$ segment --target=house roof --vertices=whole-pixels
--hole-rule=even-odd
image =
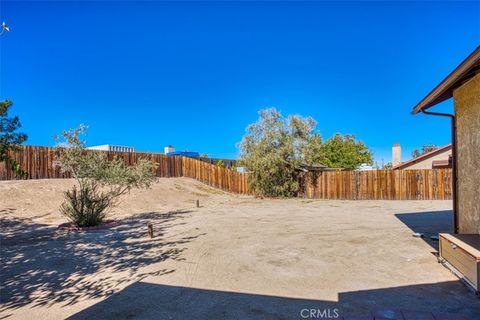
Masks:
[[[412,114],[416,114],[437,104],[452,97],[453,91],[478,73],[480,73],[480,46],[479,46],[439,84],[424,98],[412,109]]]
[[[449,144],[431,151],[412,159],[408,161],[402,163],[391,168],[394,169],[403,169],[417,163],[425,160],[439,154],[448,150],[452,148],[452,144]]]
[[[304,172],[319,171],[340,171],[344,169],[338,168],[330,168],[322,164],[312,164],[310,165],[305,163],[301,163],[296,169],[296,170]]]

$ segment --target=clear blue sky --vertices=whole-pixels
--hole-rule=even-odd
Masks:
[[[14,100],[13,114],[19,115],[25,132],[29,135],[28,145],[53,145],[52,135],[82,123],[89,124],[88,143],[129,145],[145,151],[162,151],[165,144],[172,144],[178,149],[205,152],[212,156],[233,157],[237,154],[236,143],[240,141],[247,125],[257,119],[257,109],[274,106],[286,114],[310,115],[318,121],[318,128],[325,139],[337,132],[354,134],[372,148],[376,159],[389,161],[392,143],[402,143],[406,160],[412,149],[430,143],[442,145],[450,141],[449,121],[443,118],[410,115],[411,108],[422,98],[480,43],[480,6],[479,2],[251,2],[76,2],[68,1],[46,2],[2,1],[0,19],[8,22],[12,31],[1,37],[1,70],[0,98]],[[452,103],[448,102],[439,109],[450,110]]]

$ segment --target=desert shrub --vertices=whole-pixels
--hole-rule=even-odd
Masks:
[[[104,221],[106,216],[106,209],[112,205],[112,198],[98,190],[98,185],[87,183],[79,187],[74,186],[73,189],[65,192],[65,199],[60,208],[61,213],[67,217],[74,225],[81,227],[98,225]]]
[[[246,167],[249,172],[249,186],[255,194],[260,196],[289,197],[295,196],[299,190],[298,168],[301,163],[313,164],[321,161],[322,156],[320,151],[321,137],[315,130],[316,122],[310,117],[305,118],[295,115],[285,118],[274,108],[259,111],[259,120],[247,128],[246,133],[239,146],[241,152],[239,164]]]
[[[80,135],[85,133],[86,127],[82,125],[78,129],[64,131],[57,139],[58,144],[55,149],[60,167],[63,172],[68,172],[74,177],[76,184],[72,189],[65,192],[64,201],[60,207],[60,212],[64,215],[75,225],[79,227],[85,227],[98,225],[104,221],[110,208],[117,204],[118,197],[128,193],[133,188],[148,188],[156,179],[154,172],[156,164],[147,159],[140,159],[134,166],[128,166],[120,159],[116,158],[109,161],[105,152],[93,151],[86,151],[85,142],[80,139]]]

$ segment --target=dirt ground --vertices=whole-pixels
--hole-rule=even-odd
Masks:
[[[72,184],[72,180],[0,181],[1,253],[1,319],[302,319],[302,309],[326,310],[344,315],[382,309],[409,310],[461,314],[470,319],[480,319],[480,300],[452,274],[437,262],[435,255],[437,243],[428,240],[430,235],[451,229],[451,201],[332,201],[299,199],[277,200],[261,200],[246,196],[230,195],[186,178],[162,179],[149,190],[137,190],[124,197],[122,203],[110,213],[112,218],[121,219],[121,224],[115,228],[86,232],[69,232],[58,230],[56,226],[66,221],[58,212],[63,190]],[[147,237],[147,223],[153,223],[155,236],[152,240]],[[414,238],[413,231],[426,232],[426,238]],[[201,207],[197,208],[194,202],[199,199]]]

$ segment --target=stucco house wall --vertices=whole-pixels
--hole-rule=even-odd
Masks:
[[[437,161],[441,160],[445,161],[446,160],[448,161],[449,157],[452,153],[451,149],[447,150],[443,152],[423,160],[412,164],[407,167],[401,168],[405,170],[414,169],[432,169],[433,165],[433,161]]]
[[[479,73],[453,92],[457,131],[457,184],[459,232],[480,234],[480,75]]]

